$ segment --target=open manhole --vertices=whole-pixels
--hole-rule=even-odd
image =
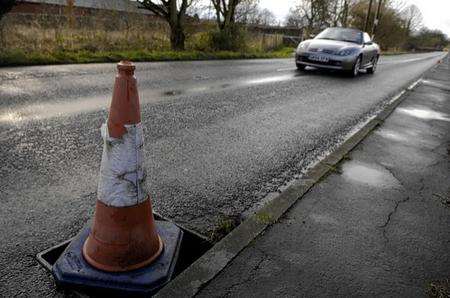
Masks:
[[[212,245],[211,243],[204,239],[187,230],[183,229],[183,237],[179,254],[172,279],[182,272],[207,251]],[[67,240],[36,254],[38,262],[51,273],[53,266],[61,255],[71,242],[73,238]],[[88,296],[92,297],[101,296],[102,293],[95,291],[85,290],[81,293],[76,289],[76,293],[82,296]],[[161,220],[156,214],[154,219]]]
[[[37,259],[40,264],[49,271],[51,272],[52,270],[53,265],[71,242],[73,238],[70,239],[65,241],[45,250],[37,254]]]

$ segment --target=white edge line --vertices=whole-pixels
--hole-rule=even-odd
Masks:
[[[421,77],[420,79],[419,79],[414,82],[409,86],[408,86],[406,90],[410,90],[414,89],[417,85],[422,79]]]

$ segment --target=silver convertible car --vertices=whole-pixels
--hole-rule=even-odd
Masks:
[[[299,70],[304,70],[306,66],[329,69],[342,70],[354,77],[358,75],[361,69],[366,69],[367,73],[371,74],[375,72],[380,52],[379,46],[371,40],[369,34],[356,29],[332,27],[326,29],[312,39],[301,42],[296,50],[295,57],[296,65]]]

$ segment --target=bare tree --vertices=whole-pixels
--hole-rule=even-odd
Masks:
[[[349,26],[361,29],[366,29],[376,35],[376,39],[383,49],[396,48],[408,46],[411,48],[417,48],[417,44],[426,43],[415,37],[422,26],[422,16],[419,9],[413,5],[407,5],[406,0],[297,0],[298,5],[291,9],[286,21],[287,25],[301,28],[305,28],[305,33],[309,34],[314,33],[326,26]],[[370,3],[372,6],[369,13]],[[428,33],[427,37],[432,36]]]
[[[423,18],[422,14],[419,8],[415,5],[410,5],[407,7],[402,11],[401,10],[401,15],[405,22],[405,33],[409,35],[411,33],[414,31],[418,31],[422,26]]]
[[[303,28],[305,26],[303,14],[302,16],[300,9],[297,8],[299,7],[292,7],[287,15],[285,21],[286,26],[299,28]]]
[[[328,16],[330,18],[329,23],[333,26],[338,26],[347,27],[348,25],[348,20],[350,12],[352,5],[354,5],[355,1],[361,1],[359,0],[328,0],[326,3],[329,9]]]
[[[198,16],[200,19],[213,20],[215,19],[215,11],[212,5],[212,3],[203,1],[194,1],[192,4],[187,10],[186,14],[190,16]]]
[[[235,21],[237,6],[245,0],[211,0],[212,3],[216,11],[216,19],[218,27],[221,31],[230,32],[232,26],[234,25]]]
[[[195,0],[138,0],[139,3],[145,8],[151,11],[157,15],[165,19],[169,23],[170,29],[170,34],[171,46],[173,50],[179,51],[185,49],[185,41],[186,37],[185,32],[186,12],[188,8],[192,5]]]
[[[299,12],[297,14],[301,15],[307,28],[306,29],[308,34],[312,34],[315,24],[315,23],[318,17],[318,10],[316,9],[315,0],[302,0],[297,8]]]
[[[235,20],[237,23],[248,24],[254,24],[256,19],[258,18],[258,15],[260,11],[259,4],[259,0],[242,0],[242,2],[237,6],[235,14]]]
[[[271,11],[268,9],[263,9],[259,11],[256,20],[255,18],[255,23],[259,25],[269,26],[276,25],[277,21],[275,16],[272,11]]]
[[[262,9],[259,5],[260,0],[243,0],[239,4],[236,9],[235,18],[236,23],[245,24],[263,25],[268,26],[276,24],[276,18],[272,11],[268,9]]]
[[[305,27],[308,34],[310,34],[314,32],[334,24],[333,23],[333,12],[337,15],[339,14],[338,10],[339,6],[338,4],[334,4],[334,2],[339,0],[300,0],[298,6],[292,9],[289,17],[291,20],[287,22],[291,23],[301,23]],[[298,17],[297,21],[295,21],[295,17]],[[336,21],[337,23],[337,16]]]
[[[335,0],[331,1],[330,1],[329,12],[328,14],[330,19],[330,24],[335,27],[338,26],[339,21],[340,11],[341,1],[339,0]]]
[[[368,10],[367,11],[365,23],[364,27],[364,31],[367,32],[368,30],[371,17],[371,12],[372,8],[373,0],[369,0]]]
[[[298,5],[292,8],[291,9],[286,19],[285,23],[290,26],[303,27],[310,33],[331,26],[339,26],[348,27],[350,20],[352,5],[362,0],[298,0]]]
[[[375,39],[375,36],[376,30],[380,21],[382,9],[383,3],[385,1],[381,0],[378,0],[377,10],[374,21],[372,27],[371,33],[372,39]]]
[[[347,27],[348,25],[348,19],[351,2],[351,0],[343,0],[339,17],[340,22],[342,27]]]

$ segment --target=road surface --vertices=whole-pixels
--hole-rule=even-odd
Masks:
[[[210,238],[217,238],[228,221],[238,222],[305,169],[321,155],[334,147],[351,131],[383,106],[392,94],[419,76],[443,57],[443,52],[382,57],[376,75],[364,74],[354,80],[334,73],[324,73],[312,70],[302,74],[295,70],[293,59],[186,62],[138,63],[136,75],[142,104],[142,120],[145,127],[145,162],[148,172],[148,185],[156,212],[184,227]],[[96,196],[96,186],[102,147],[99,128],[106,118],[114,80],[115,64],[23,67],[0,69],[0,157],[2,161],[0,188],[0,220],[2,240],[0,246],[0,292],[7,294],[33,293],[37,296],[54,295],[53,281],[34,259],[36,253],[76,234],[92,215]]]

